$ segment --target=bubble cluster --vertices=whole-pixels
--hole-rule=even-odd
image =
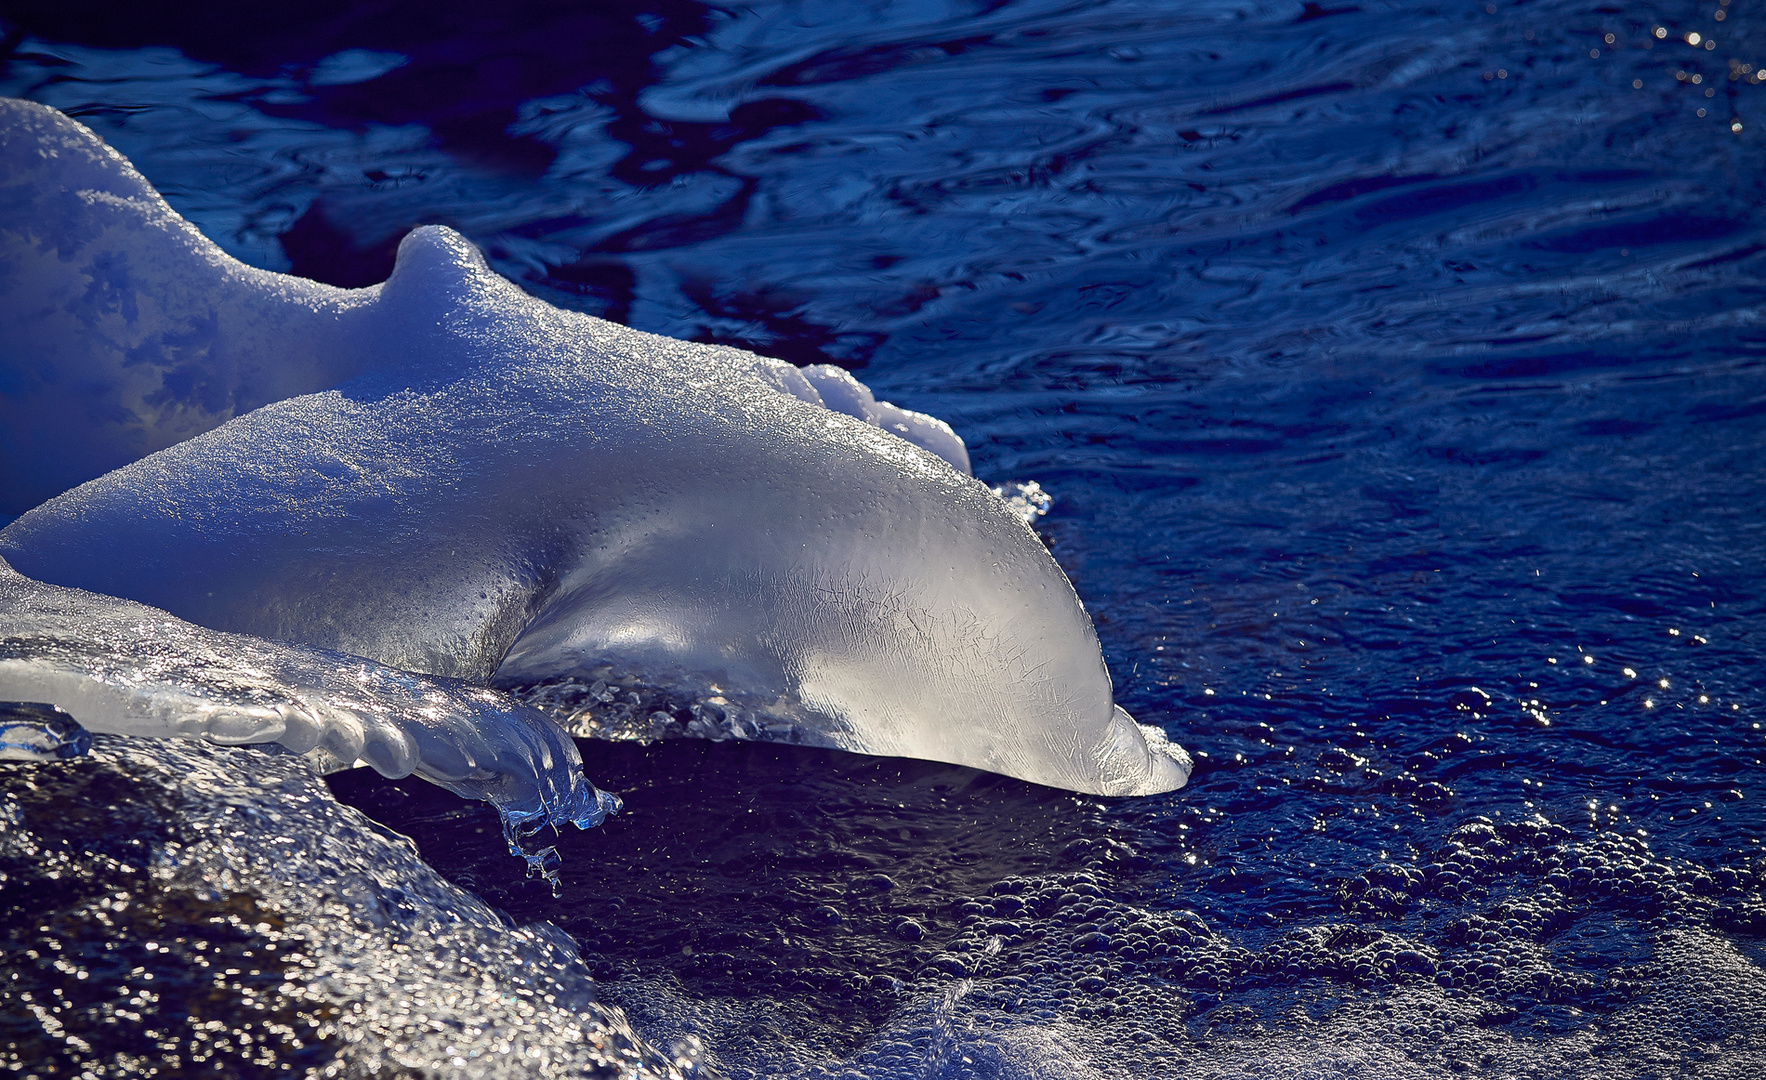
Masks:
[[[1381,1066],[1376,1075],[1425,1075],[1534,1054],[1570,1075],[1638,1075],[1664,1060],[1720,1062],[1735,1076],[1766,1063],[1766,1044],[1755,1019],[1766,1014],[1766,974],[1749,955],[1762,931],[1766,861],[1710,867],[1653,854],[1642,840],[1603,829],[1582,835],[1540,819],[1504,825],[1476,819],[1462,826],[1426,862],[1373,865],[1339,884],[1337,920],[1284,922],[1263,930],[1212,925],[1195,911],[1146,908],[1112,895],[1119,875],[1091,869],[1037,879],[1009,879],[960,906],[961,927],[927,978],[972,978],[960,1010],[977,1032],[1005,1031],[1026,1023],[1090,1032],[1086,1044],[1129,1075],[1155,1075],[1172,1065],[1228,1067],[1250,1045],[1278,1059],[1302,1032],[1332,1040],[1350,1058],[1383,1041],[1402,1048],[1403,1067]],[[1703,979],[1709,957],[1723,977]]]
[[[716,692],[695,695],[678,689],[657,688],[607,671],[608,677],[567,677],[513,689],[520,699],[555,716],[569,733],[579,737],[620,741],[648,741],[679,738],[696,738],[712,740],[745,739],[780,742],[799,742],[800,728],[787,716],[742,705]]]
[[[640,1080],[691,1075],[691,1058],[677,1062],[638,1039],[618,1012],[596,1002],[589,976],[570,941],[548,927],[519,928],[434,874],[406,843],[333,800],[309,765],[298,758],[177,740],[97,736],[91,756],[70,761],[0,765],[0,1068],[21,1076],[153,1077],[210,1074],[246,1077],[301,1075],[578,1076]]]
[[[1766,860],[1731,850],[1702,859],[1667,853],[1616,812],[1598,808],[1580,823],[1461,814],[1426,845],[1321,870],[1262,907],[1224,898],[1233,873],[1217,853],[1197,862],[1195,888],[1182,891],[1164,838],[1129,826],[1134,814],[958,769],[789,748],[680,743],[595,747],[594,769],[617,780],[632,809],[606,829],[571,837],[561,899],[497,881],[494,844],[466,854],[437,794],[357,773],[338,789],[363,806],[380,799],[443,873],[526,917],[551,917],[580,942],[601,989],[657,1045],[697,1045],[707,1068],[735,1078],[1079,1077],[1248,1076],[1304,1065],[1320,1076],[1422,1077],[1489,1068],[1552,1076],[1646,1075],[1666,1060],[1745,1070],[1766,1063],[1766,1043],[1750,1020],[1766,986],[1757,956],[1766,928]],[[1201,829],[1229,827],[1234,812],[1203,805],[1177,820],[1206,855]],[[1238,864],[1243,877],[1267,878],[1269,865]],[[1717,982],[1703,980],[1705,955],[1724,972]],[[1171,829],[1173,819],[1154,814],[1150,828]]]

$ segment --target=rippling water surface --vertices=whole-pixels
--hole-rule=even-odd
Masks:
[[[519,920],[552,920],[579,943],[602,993],[657,1045],[700,1043],[705,1070],[739,1076],[1485,1075],[1756,1076],[1766,1069],[1766,785],[1761,784],[1766,396],[1762,307],[1766,17],[1755,0],[1662,4],[1087,3],[423,4],[104,5],[8,3],[1,91],[63,108],[127,154],[183,215],[244,261],[351,286],[381,280],[405,229],[434,221],[458,227],[534,295],[648,330],[854,368],[882,397],[947,418],[968,441],[979,477],[1040,482],[1056,500],[1040,527],[1095,617],[1124,707],[1199,753],[1192,786],[1167,797],[1103,803],[946,767],[750,745],[584,746],[589,776],[626,797],[627,814],[567,842],[560,896],[522,879],[487,812],[416,784],[334,777],[339,796],[416,840],[431,866]]]

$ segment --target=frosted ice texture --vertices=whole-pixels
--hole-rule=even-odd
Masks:
[[[369,357],[351,341],[373,294],[342,290],[249,267],[227,256],[176,213],[128,162],[82,127],[42,105],[0,98],[0,511],[10,516],[87,479],[208,429],[268,402],[336,385],[365,369]]]
[[[90,732],[199,739],[225,745],[274,743],[333,767],[364,763],[391,779],[415,774],[457,793],[493,803],[516,831],[545,821],[591,827],[619,808],[618,799],[586,781],[575,745],[548,717],[492,690],[395,670],[355,657],[206,629],[137,603],[32,581],[0,561],[0,701],[51,703]],[[44,718],[0,712],[0,738],[10,724],[37,723],[44,734],[20,745],[37,745],[53,734]]]
[[[1091,622],[1059,567],[1013,508],[967,474],[960,441],[942,423],[877,402],[849,375],[646,334],[537,302],[488,269],[476,249],[452,230],[427,226],[408,235],[385,285],[348,295],[277,275],[218,272],[229,261],[155,199],[104,201],[79,195],[52,229],[83,236],[79,203],[125,219],[78,251],[93,266],[128,262],[135,275],[109,293],[61,294],[67,313],[32,315],[33,354],[88,356],[85,326],[121,311],[142,340],[165,341],[173,323],[254,328],[225,339],[234,370],[368,371],[333,390],[277,401],[104,476],[29,512],[0,533],[0,555],[36,579],[144,601],[205,627],[319,646],[415,672],[513,686],[578,675],[625,676],[723,698],[775,722],[762,737],[964,764],[1076,791],[1122,795],[1172,790],[1188,778],[1182,750],[1149,748],[1145,732],[1116,706]],[[94,173],[139,178],[74,123],[33,107],[12,106],[7,156],[31,157],[21,126],[76,162],[65,174],[39,161],[34,186],[84,191]],[[177,295],[176,318],[131,297]],[[274,331],[257,329],[274,301]]]
[[[328,388],[375,367],[416,360],[412,350],[385,346],[375,302],[382,287],[346,290],[250,267],[228,256],[176,213],[126,160],[80,125],[36,103],[0,98],[0,359],[0,515],[18,514],[57,493],[268,403]],[[757,375],[784,392],[859,419],[924,446],[966,472],[969,459],[960,439],[940,420],[874,400],[869,390],[840,369],[824,365],[800,371],[788,363],[741,354]]]

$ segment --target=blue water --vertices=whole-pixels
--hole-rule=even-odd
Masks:
[[[1762,731],[1766,636],[1766,324],[1763,320],[1766,23],[1753,0],[1627,8],[1589,3],[929,3],[259,6],[243,21],[203,5],[7,4],[2,91],[65,109],[129,156],[181,214],[246,262],[353,286],[380,280],[405,229],[438,221],[465,231],[502,272],[542,298],[656,332],[855,368],[878,395],[951,421],[987,481],[1038,480],[1055,498],[1039,527],[1094,615],[1123,706],[1197,752],[1194,782],[1173,796],[1101,803],[953,768],[768,746],[583,746],[589,776],[625,797],[628,814],[567,843],[561,896],[525,882],[481,810],[414,784],[341,776],[338,793],[416,840],[433,866],[520,919],[552,919],[575,938],[640,1031],[696,1030],[731,1075],[1234,1075],[1317,1066],[1321,1075],[1758,1075],[1766,1058],[1753,991],[1766,944]],[[995,1033],[964,1061],[947,1031],[887,1042],[913,992],[949,985],[938,1021]]]

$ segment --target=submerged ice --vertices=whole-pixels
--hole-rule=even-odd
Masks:
[[[177,217],[127,163],[75,123],[41,107],[11,101],[0,114],[6,189],[4,309],[8,499],[22,508],[43,476],[72,436],[87,449],[68,467],[89,472],[156,450],[31,510],[0,533],[0,554],[31,579],[146,603],[201,627],[372,659],[382,680],[408,678],[389,669],[514,688],[569,678],[637,680],[732,704],[752,720],[736,734],[964,764],[1071,790],[1124,796],[1170,790],[1186,782],[1187,757],[1116,707],[1092,622],[1061,571],[1016,509],[970,476],[962,442],[940,421],[878,401],[849,375],[646,334],[537,302],[491,271],[464,237],[434,226],[410,234],[385,285],[349,292],[239,266]],[[269,704],[237,713],[238,741],[266,741],[261,728],[307,729]],[[111,692],[98,681],[26,693],[0,684],[0,697],[54,701],[80,716],[81,694]],[[426,758],[394,740],[381,751],[397,767]],[[35,617],[9,597],[7,623]]]

